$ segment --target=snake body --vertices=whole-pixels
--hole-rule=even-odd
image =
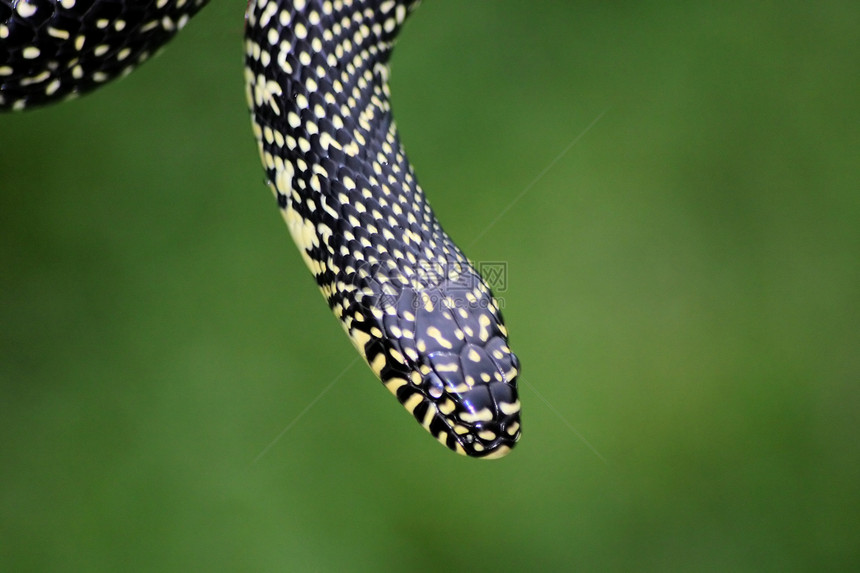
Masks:
[[[268,181],[293,238],[323,294],[355,347],[384,385],[432,436],[455,452],[489,459],[506,455],[520,437],[520,405],[517,389],[519,362],[510,349],[498,305],[485,281],[438,223],[399,140],[389,103],[389,58],[398,33],[418,0],[253,0],[248,4],[245,34],[246,93],[251,111],[252,126]],[[97,51],[112,54],[110,73],[75,84],[75,66],[92,71],[94,64],[54,56],[20,74],[18,67],[37,59],[24,57],[29,45],[0,53],[0,107],[20,109],[82,92],[130,69],[155,49],[155,44],[136,43]],[[126,28],[152,32],[162,21],[160,41],[166,41],[204,2],[160,0],[148,4],[153,11],[134,21],[125,13],[106,23],[96,20],[96,29],[114,28],[120,19]],[[0,0],[0,42],[22,27],[31,11],[19,2]],[[54,9],[55,19],[74,19],[81,0],[42,1]],[[41,23],[32,38],[57,37]],[[90,9],[108,0],[90,0]],[[126,8],[139,3],[111,2]],[[61,16],[69,3],[72,15]],[[37,46],[41,58],[49,50]],[[92,46],[88,35],[82,43]]]
[[[201,0],[0,0],[0,110],[20,110],[76,97],[92,90],[117,77],[128,74],[174,36],[208,1]]]

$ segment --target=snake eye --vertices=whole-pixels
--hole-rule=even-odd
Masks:
[[[433,371],[425,377],[425,385],[427,389],[427,394],[434,399],[438,399],[442,397],[444,393],[444,383]]]

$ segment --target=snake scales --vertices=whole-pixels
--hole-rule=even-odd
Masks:
[[[389,390],[431,435],[455,452],[492,459],[507,454],[521,436],[517,377],[521,366],[510,349],[499,307],[486,283],[436,219],[398,137],[389,102],[389,60],[398,32],[419,1],[371,0],[252,0],[247,7],[244,45],[246,90],[254,132],[268,181],[293,238],[330,307],[361,356]],[[207,0],[0,0],[0,110],[22,110],[78,96],[130,71],[172,37]]]

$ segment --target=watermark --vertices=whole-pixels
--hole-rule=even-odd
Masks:
[[[368,309],[377,308],[415,311],[438,307],[472,309],[504,308],[504,299],[497,296],[507,290],[509,282],[508,265],[507,261],[479,261],[473,264],[457,261],[443,264],[423,261],[409,267],[395,266],[388,264],[364,262],[345,277],[339,277],[339,283],[347,286],[338,290],[333,296],[347,298],[352,296],[360,306]]]
[[[478,261],[476,265],[479,273],[490,287],[494,293],[501,293],[507,291],[508,287],[508,263],[503,261]]]

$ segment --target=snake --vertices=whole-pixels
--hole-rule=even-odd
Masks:
[[[498,301],[476,267],[443,229],[427,199],[400,140],[390,105],[390,58],[400,31],[421,0],[251,0],[246,7],[244,36],[245,88],[252,128],[268,183],[294,242],[328,304],[361,357],[382,383],[431,436],[454,452],[477,458],[496,459],[509,453],[521,437],[521,408],[517,385],[521,364],[511,349]],[[127,74],[156,53],[204,7],[208,0],[0,0],[0,111],[20,111],[74,98]]]

